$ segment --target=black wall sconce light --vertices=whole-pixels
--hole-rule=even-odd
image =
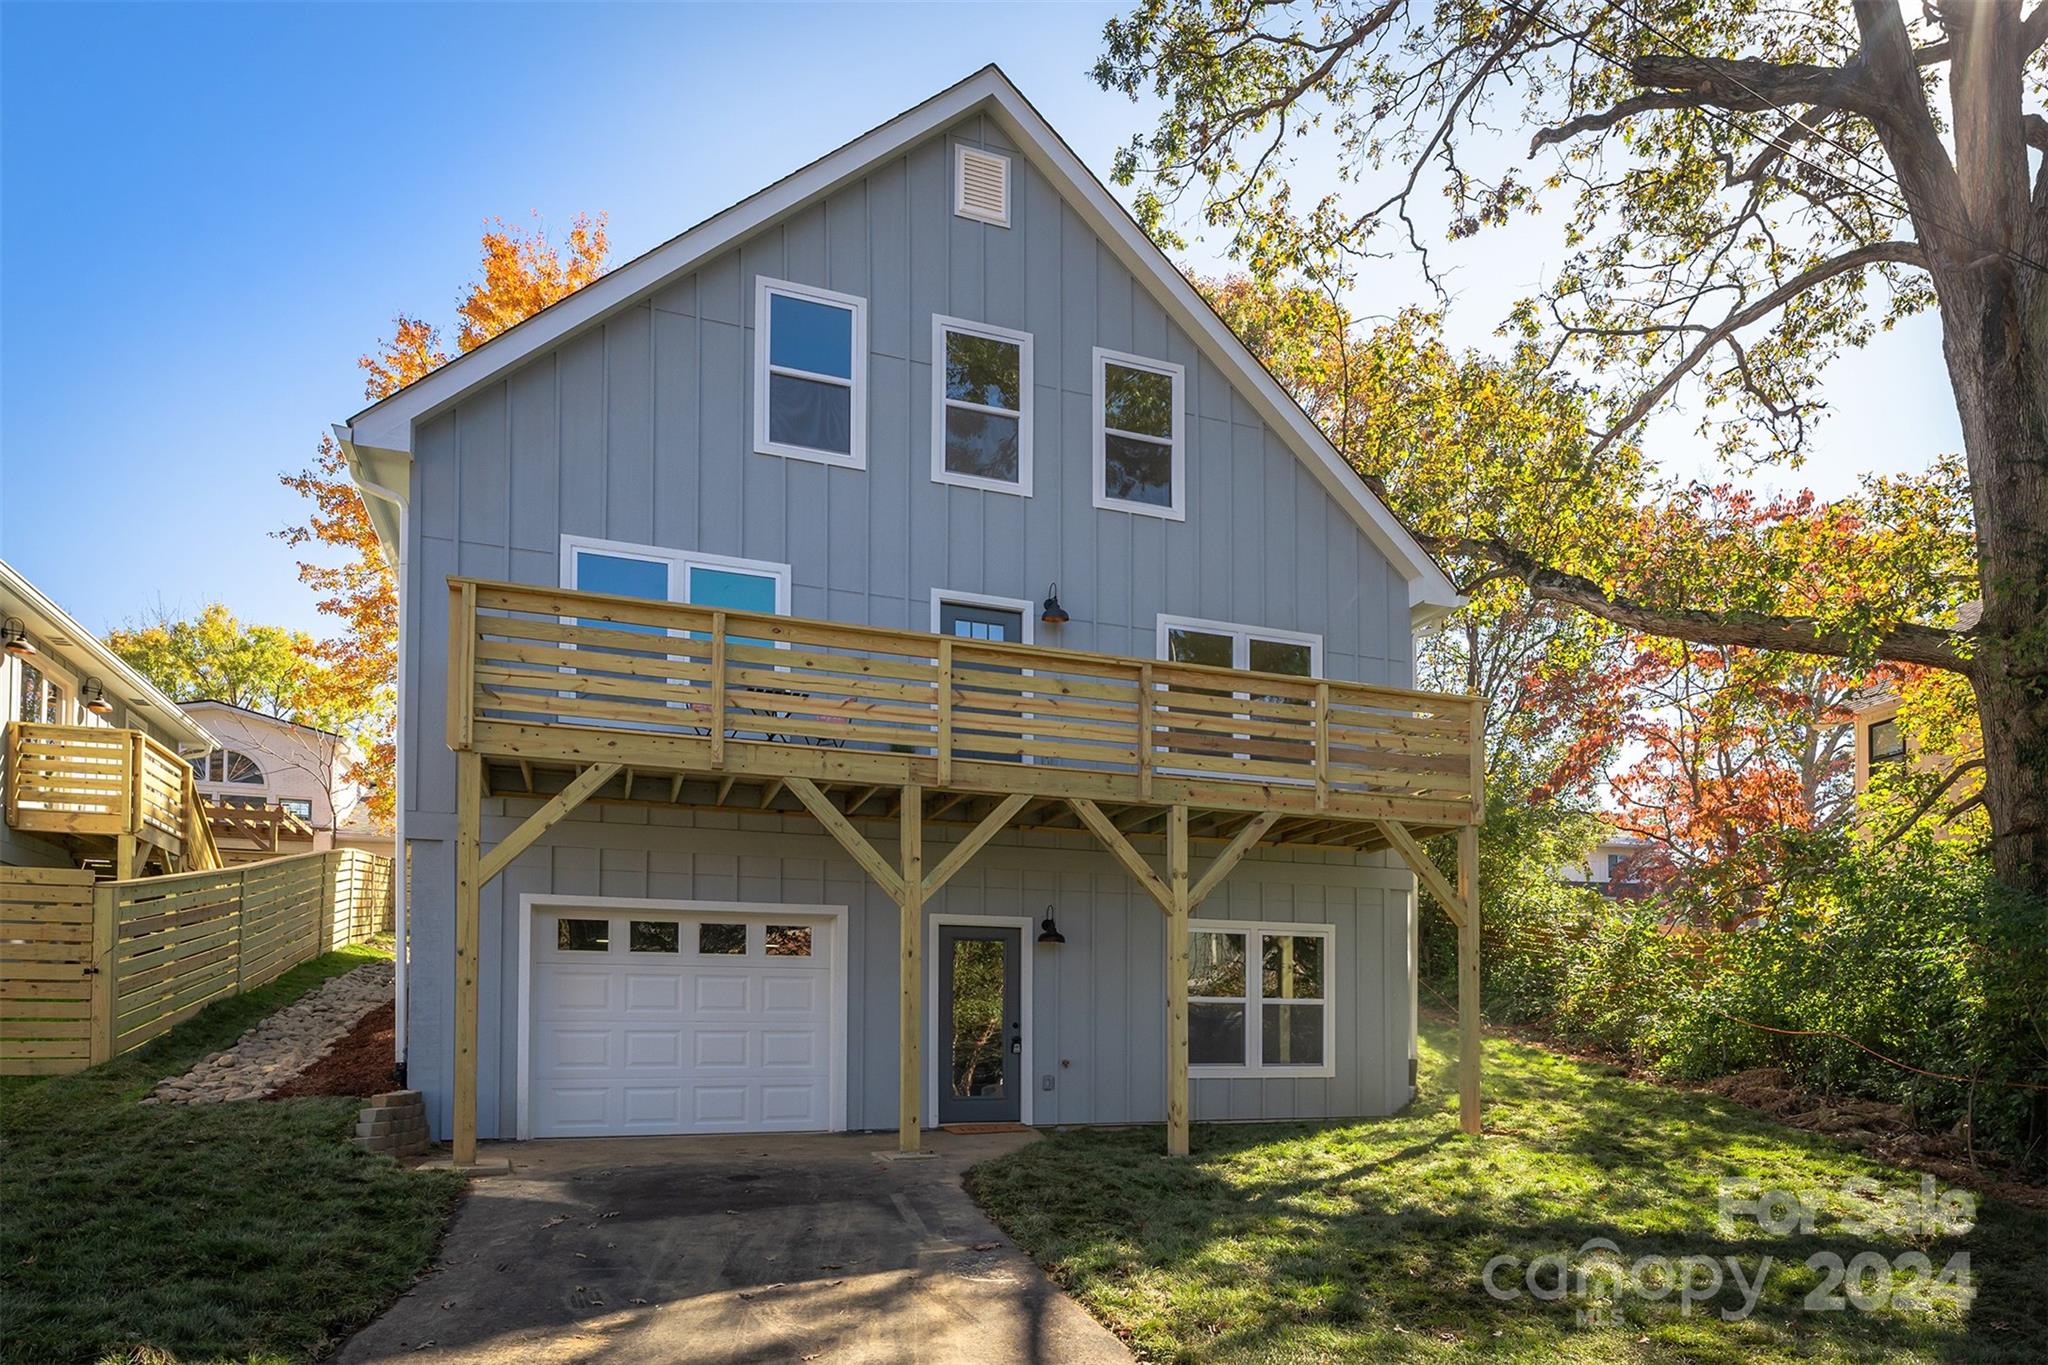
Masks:
[[[1048,905],[1041,926],[1041,931],[1036,942],[1042,945],[1059,945],[1064,943],[1065,939],[1056,926],[1054,918],[1054,906]]]
[[[106,695],[102,683],[94,676],[86,680],[81,689],[81,700],[87,711],[97,715],[107,715],[113,711],[113,705]]]
[[[1056,580],[1049,585],[1048,592],[1042,607],[1041,620],[1044,624],[1059,625],[1069,622],[1070,616],[1058,599]]]
[[[8,616],[0,627],[0,642],[4,642],[5,653],[21,657],[33,656],[39,652],[27,635],[24,622],[20,618]]]

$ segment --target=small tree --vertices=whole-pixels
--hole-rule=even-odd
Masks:
[[[376,719],[366,726],[349,777],[368,792],[371,817],[388,829],[395,812],[398,597],[394,567],[385,557],[360,494],[348,472],[345,455],[330,435],[321,437],[312,465],[279,478],[312,504],[305,521],[274,533],[290,547],[332,550],[334,555],[299,561],[299,578],[319,595],[318,609],[338,622],[343,630],[314,647],[339,692],[353,708]],[[577,216],[566,239],[567,260],[538,226],[525,234],[496,220],[481,237],[481,279],[469,285],[458,305],[458,348],[464,353],[602,275],[609,247],[605,219]],[[381,400],[447,362],[437,328],[422,319],[400,314],[392,337],[358,362],[367,375],[365,398]]]

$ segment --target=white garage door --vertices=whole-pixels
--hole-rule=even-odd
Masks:
[[[831,1112],[832,1078],[838,1046],[833,1006],[831,918],[784,911],[767,914],[726,910],[682,913],[594,908],[541,911],[534,926],[529,1095],[533,1136],[823,1130],[837,1126]]]

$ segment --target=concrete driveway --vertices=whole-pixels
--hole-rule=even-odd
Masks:
[[[600,1139],[489,1145],[482,1155],[511,1159],[511,1173],[476,1179],[446,1238],[438,1266],[384,1315],[345,1344],[338,1359],[350,1363],[407,1360],[560,1362],[975,1361],[1127,1362],[1123,1345],[1062,1292],[973,1205],[959,1180],[965,1168],[1036,1139],[1030,1134],[962,1135],[928,1134],[934,1158],[891,1162],[875,1154],[892,1143],[887,1134]]]

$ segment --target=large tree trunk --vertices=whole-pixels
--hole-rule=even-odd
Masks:
[[[2048,895],[2048,363],[2048,290],[2017,278],[2019,267],[2003,262],[1971,272],[1977,278],[1943,293],[1944,350],[1959,410],[1971,476],[1978,540],[1983,613],[1971,674],[1982,729],[1986,771],[1984,797],[1994,833],[1993,856],[1997,876],[2005,883]]]

